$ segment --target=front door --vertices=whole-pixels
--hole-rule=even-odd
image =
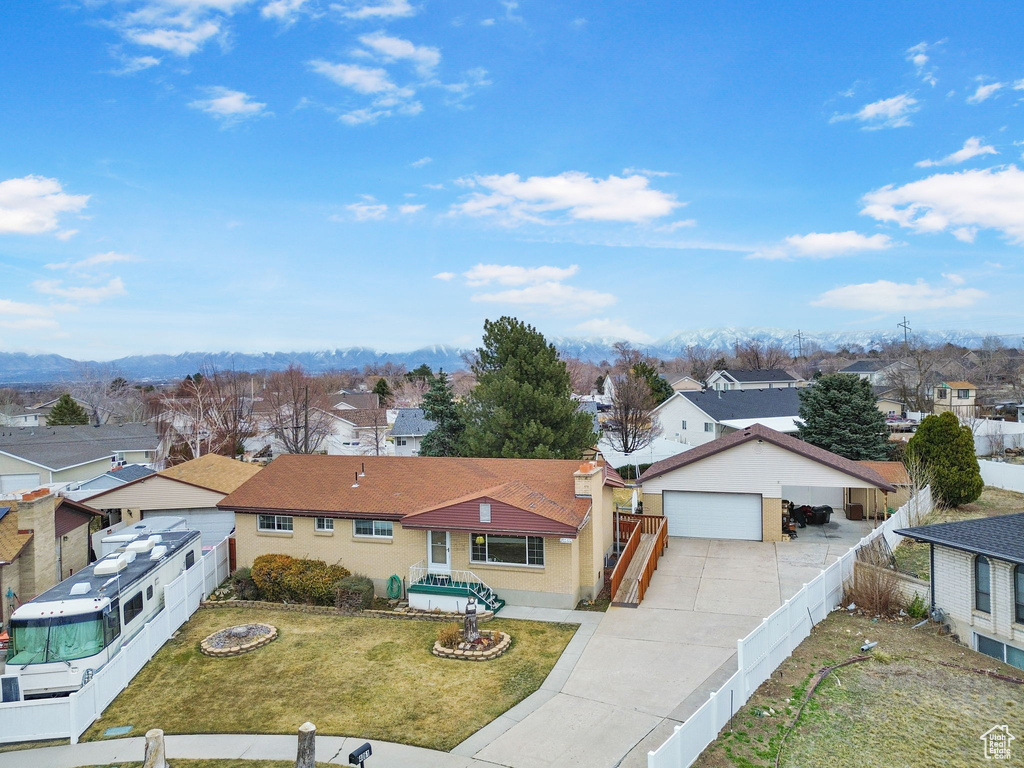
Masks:
[[[433,573],[449,574],[451,570],[450,549],[450,534],[446,531],[436,531],[430,530],[427,538],[428,554],[428,572]]]

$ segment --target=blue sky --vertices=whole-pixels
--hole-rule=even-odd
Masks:
[[[1024,18],[1016,4],[892,3],[572,3],[400,0],[12,0],[0,12],[5,32],[0,52],[0,350],[53,352],[95,360],[146,352],[304,350],[362,345],[400,352],[433,343],[476,344],[485,318],[513,313],[551,336],[616,336],[643,343],[692,327],[765,326],[826,330],[895,329],[905,313],[914,327],[1015,335],[1024,330],[1024,56]]]

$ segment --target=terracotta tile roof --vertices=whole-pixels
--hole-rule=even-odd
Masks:
[[[760,424],[754,424],[748,428],[735,432],[654,464],[641,476],[641,482],[648,480],[753,440],[762,440],[874,485],[884,491],[893,493],[896,489],[873,469],[865,466],[860,462],[853,461],[795,438],[773,430]]]
[[[230,493],[261,471],[261,466],[239,461],[215,454],[208,454],[161,471],[159,475],[223,493]]]
[[[0,519],[0,562],[5,563],[13,562],[32,538],[33,533],[18,533],[18,513],[12,510],[6,512]]]
[[[343,516],[374,516],[384,519],[396,519],[485,495],[501,499],[507,503],[553,520],[578,527],[584,520],[591,505],[590,499],[576,499],[573,473],[579,469],[579,461],[562,460],[485,459],[426,457],[377,457],[302,455],[285,455],[277,458],[258,474],[220,502],[219,507],[239,511],[321,512]],[[358,487],[354,487],[356,476],[364,465],[366,474],[358,478]]]
[[[868,461],[860,461],[859,463],[877,472],[884,480],[893,485],[909,485],[911,481],[906,467],[902,462]]]

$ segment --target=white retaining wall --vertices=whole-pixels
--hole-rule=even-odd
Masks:
[[[1008,490],[1024,493],[1024,465],[984,460],[978,460],[982,477],[986,485],[994,486]]]
[[[746,703],[754,692],[810,633],[813,626],[824,619],[842,600],[845,582],[852,579],[857,550],[881,535],[893,546],[902,538],[894,534],[893,530],[917,524],[932,507],[930,488],[925,488],[887,520],[806,585],[748,635],[737,642],[737,672],[688,719],[656,750],[648,753],[648,768],[688,768],[711,742],[715,740],[735,712]]]
[[[229,576],[228,538],[226,538],[201,558],[199,567],[190,568],[164,587],[165,606],[81,689],[67,697],[0,704],[0,743],[69,738],[74,743],[181,625],[198,609],[200,602]]]

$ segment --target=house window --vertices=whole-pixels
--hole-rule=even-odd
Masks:
[[[266,532],[293,532],[293,518],[290,516],[280,515],[260,514],[258,517],[258,530]]]
[[[315,519],[315,530],[319,532],[334,532],[334,522],[333,518],[317,517]]]
[[[1015,576],[1015,618],[1016,622],[1024,624],[1024,566],[1017,565],[1014,572]]]
[[[1024,669],[1024,650],[1003,643],[993,639],[980,635],[976,635],[976,640],[977,650],[982,653],[1020,669]]]
[[[128,624],[137,616],[142,612],[143,606],[143,598],[141,590],[124,604],[124,624]]]
[[[407,442],[406,438],[402,437],[400,437],[395,439],[395,444],[398,446],[406,446]]]
[[[714,433],[714,422],[704,422],[704,433]]]
[[[524,536],[494,535],[474,533],[472,537],[471,561],[479,563],[487,563],[538,566],[544,566],[544,538],[537,536]]]
[[[481,523],[491,523],[491,505],[488,503],[480,503],[479,508],[479,517]]]
[[[969,399],[970,395],[970,389],[957,389],[957,399]]]
[[[936,390],[936,399],[943,400],[947,398],[947,394],[948,390],[943,387],[941,387]]]
[[[687,430],[687,421],[682,419],[681,424],[681,428],[683,431]]]
[[[987,613],[991,613],[991,596],[990,567],[989,562],[986,557],[980,555],[976,557],[974,566],[975,586],[975,609],[981,612]]]
[[[393,536],[393,523],[390,521],[368,520],[354,520],[354,536],[367,537],[390,538]]]

